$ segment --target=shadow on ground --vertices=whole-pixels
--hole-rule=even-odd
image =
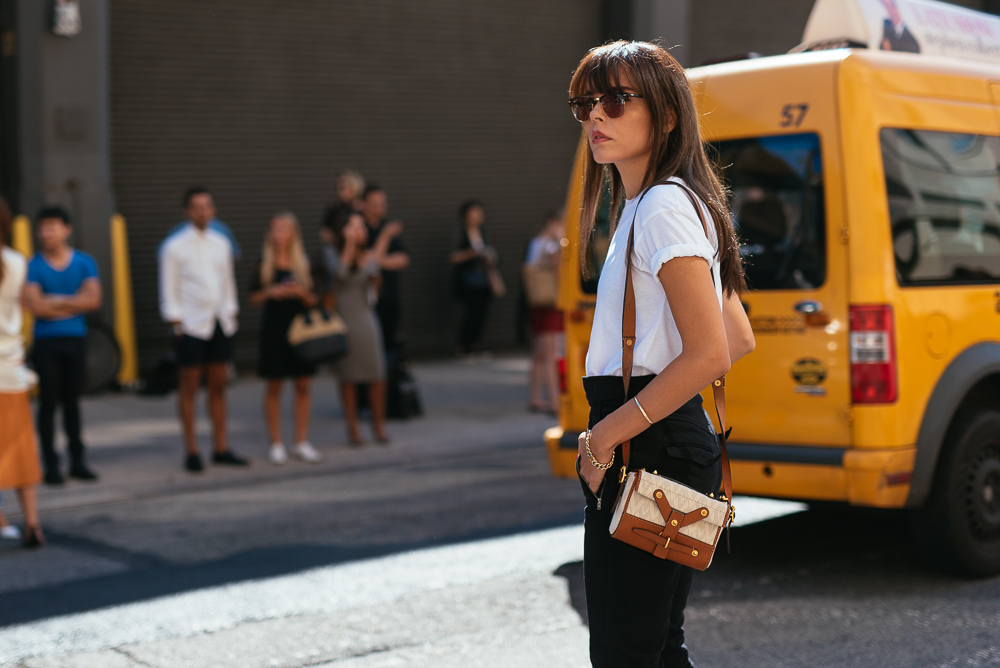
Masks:
[[[801,597],[835,595],[842,592],[862,590],[870,594],[917,594],[952,587],[969,581],[937,572],[925,565],[909,536],[906,516],[899,512],[821,505],[810,510],[731,530],[731,553],[727,554],[724,533],[711,567],[706,572],[696,575],[688,606],[698,605],[701,598],[713,601],[762,600],[784,596],[790,591]],[[582,562],[570,562],[559,567],[553,574],[567,579],[570,603],[586,625],[587,615]]]
[[[577,514],[553,518],[528,526],[523,525],[495,528],[437,539],[372,546],[351,547],[307,544],[287,545],[251,550],[217,561],[181,565],[141,559],[132,560],[132,570],[59,584],[3,593],[0,609],[0,626],[25,623],[56,616],[78,613],[251,580],[287,575],[315,568],[386,556],[419,549],[457,544],[561,527],[580,522]],[[49,534],[49,545],[58,546],[63,538]],[[65,536],[66,545],[76,545],[81,539]]]

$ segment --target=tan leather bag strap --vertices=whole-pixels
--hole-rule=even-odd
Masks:
[[[634,246],[634,226],[639,206],[645,195],[656,185],[676,185],[683,190],[691,202],[703,226],[707,238],[711,238],[708,231],[708,225],[697,197],[688,187],[675,181],[661,181],[651,185],[642,193],[635,209],[628,237],[626,252],[627,263],[622,322],[622,374],[626,400],[632,371],[636,321],[636,309],[631,258]],[[721,460],[723,480],[723,488],[726,499],[732,501],[732,485],[731,472],[726,443],[727,437],[725,399],[725,375],[712,383],[713,396],[721,431]],[[630,455],[630,440],[626,440],[622,445],[623,463],[619,482],[623,482],[628,470]]]

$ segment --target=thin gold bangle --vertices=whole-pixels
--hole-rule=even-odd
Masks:
[[[586,452],[593,467],[599,470],[607,470],[611,468],[614,461],[614,456],[608,463],[604,464],[598,461],[593,454],[591,450],[590,438],[591,436],[591,430],[587,430],[585,438]]]
[[[637,397],[638,396],[634,397],[634,401],[639,410],[650,426],[652,426],[653,422],[648,415],[639,402]]]

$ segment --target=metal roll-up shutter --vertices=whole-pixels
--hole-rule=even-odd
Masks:
[[[288,208],[301,218],[308,247],[314,250],[318,223],[325,202],[334,196],[334,174],[351,166],[388,191],[391,213],[406,220],[403,238],[413,258],[403,280],[404,326],[408,348],[414,355],[451,351],[458,311],[451,296],[448,255],[455,236],[457,207],[464,198],[479,198],[487,205],[487,232],[502,257],[502,270],[513,293],[493,306],[486,345],[499,348],[513,344],[521,255],[547,209],[562,205],[579,129],[564,105],[569,75],[587,49],[600,41],[599,0],[503,0],[471,3],[467,0],[332,2],[325,0],[118,0],[111,3],[112,155],[117,206],[129,224],[139,349],[144,367],[155,363],[168,347],[166,331],[158,315],[156,248],[168,229],[181,219],[181,194],[191,185],[204,185],[214,192],[220,218],[233,227],[245,255],[236,267],[242,311],[236,358],[245,365],[256,358],[259,310],[248,304],[247,287],[271,213]]]

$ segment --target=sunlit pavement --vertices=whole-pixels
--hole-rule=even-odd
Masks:
[[[587,629],[571,602],[568,579],[555,573],[582,560],[582,527],[574,526],[413,552],[312,570],[292,575],[257,580],[0,629],[0,662],[33,668],[52,667],[282,667],[327,666],[362,668],[401,666],[469,667],[474,666],[581,666],[587,664]],[[802,510],[799,504],[737,498],[742,526]]]
[[[254,460],[249,470],[211,467],[202,475],[183,473],[174,397],[107,395],[85,400],[85,435],[100,482],[41,489],[41,506],[51,544],[35,553],[0,544],[0,652],[0,666],[73,668],[279,666],[585,666],[588,632],[582,617],[582,500],[578,483],[551,477],[540,438],[554,418],[526,412],[527,360],[519,356],[424,363],[414,366],[425,409],[423,418],[390,424],[391,446],[347,447],[334,380],[322,373],[315,381],[311,440],[327,458],[317,466],[294,461],[283,467],[268,465],[260,409],[261,383],[244,377],[230,387],[231,447]],[[799,505],[741,499],[737,519],[744,524],[801,510]],[[208,424],[199,422],[203,453],[208,453]],[[16,506],[8,496],[5,509],[16,520]],[[702,601],[692,615],[712,614]]]

